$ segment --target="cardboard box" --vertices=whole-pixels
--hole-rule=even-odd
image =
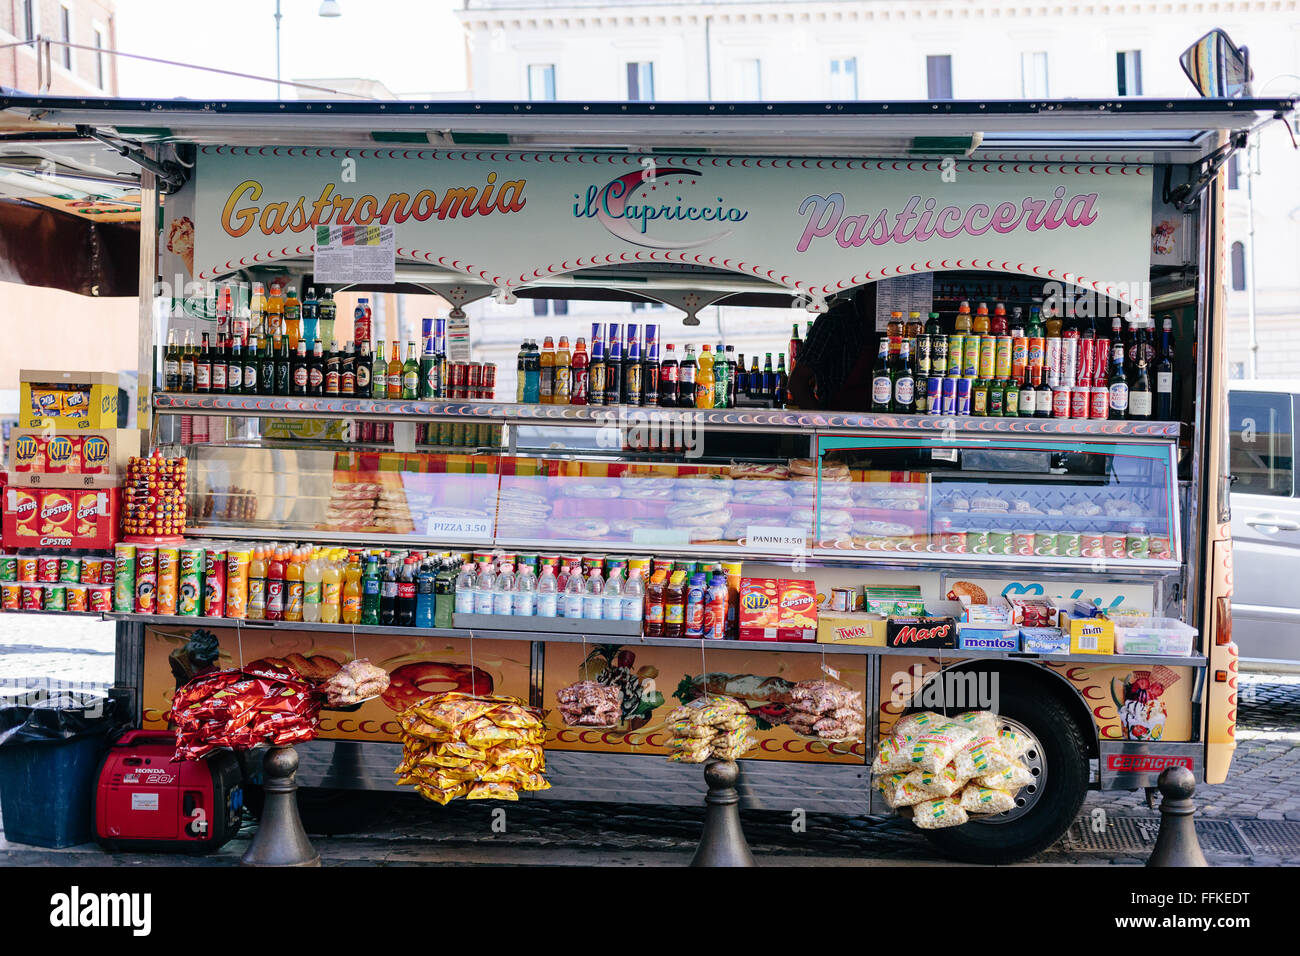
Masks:
[[[118,422],[118,400],[119,376],[115,373],[74,371],[19,370],[19,390],[18,426],[25,428],[53,427],[76,431],[91,429],[116,429]]]
[[[141,445],[140,432],[134,429],[88,429],[71,432],[51,431],[47,428],[16,428],[11,431],[9,471],[21,483],[24,476],[40,474],[49,475],[107,475],[119,477],[124,474],[130,457],[139,454]],[[30,485],[42,482],[25,482]]]
[[[860,612],[847,613],[822,611],[819,615],[816,636],[817,643],[882,647],[886,645],[887,620],[884,616]]]
[[[0,542],[7,548],[54,548],[109,549],[119,540],[120,515],[122,495],[121,488],[82,489],[18,487],[11,485],[3,490]]]
[[[1021,649],[1023,653],[1050,654],[1068,654],[1070,650],[1070,642],[1069,635],[1064,631],[1055,627],[1021,627],[1020,631]]]
[[[898,617],[889,619],[887,625],[887,646],[910,648],[914,647],[955,649],[957,645],[957,623],[953,617]]]
[[[1015,627],[1004,628],[1000,627],[984,627],[966,624],[961,624],[959,628],[958,641],[959,649],[1010,651],[1020,651],[1019,629]]]
[[[1115,630],[1113,621],[1103,618],[1078,618],[1062,615],[1062,627],[1069,635],[1071,654],[1085,654],[1114,655]]]
[[[798,579],[771,579],[742,577],[739,586],[739,640],[815,642],[818,617],[815,583],[810,580]]]

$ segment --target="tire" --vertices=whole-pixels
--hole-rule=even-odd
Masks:
[[[1021,679],[1013,682],[1002,675],[999,716],[1022,725],[1041,746],[1041,753],[1026,763],[1041,762],[1044,784],[1030,795],[1028,809],[1005,815],[1008,819],[972,817],[972,821],[960,826],[922,832],[944,855],[962,862],[991,865],[1018,862],[1054,845],[1072,825],[1086,797],[1089,779],[1089,752],[1085,737],[1065,706],[1043,683]]]

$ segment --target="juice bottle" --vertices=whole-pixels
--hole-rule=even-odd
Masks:
[[[286,549],[277,547],[269,555],[267,568],[266,603],[266,620],[283,620],[285,611],[285,582],[287,558]]]
[[[368,297],[360,297],[354,311],[354,333],[353,338],[358,344],[365,343],[369,345],[371,340],[372,324],[372,313]]]
[[[298,341],[302,338],[302,307],[295,287],[289,286],[286,291],[286,295],[283,304],[284,328],[289,340],[290,350],[296,350]]]
[[[361,584],[362,570],[358,555],[353,554],[345,570],[342,591],[341,619],[343,623],[356,624],[361,622],[363,593]]]
[[[590,380],[589,373],[590,359],[586,349],[584,337],[578,337],[572,359],[570,403],[574,405],[588,405]]]
[[[321,590],[320,619],[322,623],[339,623],[341,616],[341,596],[342,577],[339,565],[339,556],[337,551],[330,551],[321,570]]]
[[[299,549],[294,552],[286,570],[285,621],[298,622],[303,621],[304,595],[304,563],[307,556],[305,549]]]
[[[645,605],[643,614],[644,624],[644,634],[648,637],[660,637],[664,635],[665,620],[664,615],[665,608],[666,572],[661,569],[653,572],[645,592]]]
[[[988,308],[985,303],[980,303],[977,307],[975,316],[972,320],[971,331],[980,335],[986,335],[990,334],[990,322]]]
[[[969,302],[962,300],[954,320],[954,333],[965,335],[972,331],[972,322]]]
[[[1010,334],[1009,329],[1005,306],[1001,303],[996,303],[993,316],[990,322],[990,334],[997,336],[1002,336]]]
[[[284,300],[279,285],[273,285],[265,306],[265,334],[274,338],[284,334]]]
[[[267,565],[265,548],[259,547],[254,549],[249,566],[249,595],[247,617],[253,620],[259,620],[265,618]]]
[[[684,618],[684,633],[687,638],[700,638],[705,636],[704,631],[706,593],[705,576],[701,572],[691,576],[686,595]]]
[[[710,346],[706,343],[702,347],[695,376],[695,400],[694,407],[704,409],[713,408],[716,399],[714,364]]]
[[[541,404],[555,404],[554,392],[557,358],[552,337],[545,336],[539,359],[540,364],[539,395]]]
[[[570,405],[571,393],[572,374],[571,363],[572,359],[567,336],[560,336],[559,342],[554,361],[554,380],[552,392],[552,404]]]
[[[318,549],[313,549],[311,554],[303,569],[303,621],[311,623],[319,622],[321,618],[322,574],[322,552]]]
[[[686,571],[674,570],[668,581],[664,593],[664,612],[663,637],[678,638],[683,637],[685,625]]]
[[[245,343],[249,334],[263,335],[264,330],[265,306],[266,302],[263,284],[259,282],[253,282],[250,299],[247,325],[241,338]]]

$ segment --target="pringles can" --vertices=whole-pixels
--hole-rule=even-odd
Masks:
[[[156,595],[157,613],[163,615],[172,615],[176,614],[179,573],[179,553],[176,547],[159,547],[157,553],[157,584]]]
[[[138,614],[156,614],[157,580],[158,582],[157,566],[158,552],[156,547],[139,545],[136,548],[134,612]]]
[[[137,548],[134,544],[120,544],[115,545],[114,570],[114,611],[120,613],[132,613],[135,609],[135,577]]]
[[[219,618],[225,617],[227,564],[227,553],[225,548],[210,547],[205,549],[204,562],[203,616]]]
[[[226,567],[226,617],[240,619],[246,618],[248,599],[249,567],[252,553],[250,547],[238,545],[228,549]]]
[[[181,616],[199,616],[203,599],[203,578],[205,551],[202,547],[189,547],[179,548],[179,568],[176,613]]]

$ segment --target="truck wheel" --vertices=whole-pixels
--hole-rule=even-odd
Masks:
[[[1088,749],[1084,736],[1064,705],[1039,684],[1006,681],[1001,689],[999,715],[1004,725],[1024,735],[1032,742],[1022,760],[1037,779],[1018,793],[1016,809],[994,816],[972,816],[970,822],[961,826],[923,832],[945,855],[961,861],[979,864],[1005,864],[1025,859],[1055,844],[1075,819],[1088,790]]]

